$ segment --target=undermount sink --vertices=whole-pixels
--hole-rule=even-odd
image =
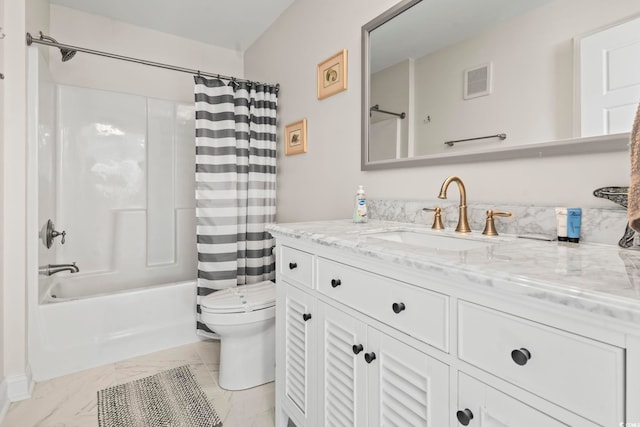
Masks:
[[[368,238],[379,239],[393,242],[402,243],[409,245],[429,248],[441,250],[460,251],[464,251],[491,246],[498,241],[479,240],[467,237],[442,235],[424,232],[408,230],[395,230],[393,231],[374,232],[365,235]]]

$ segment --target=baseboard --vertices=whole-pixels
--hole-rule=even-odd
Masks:
[[[33,390],[34,384],[30,367],[27,367],[26,372],[22,374],[14,375],[6,377],[7,389],[8,398],[10,402],[18,401],[30,398]]]
[[[10,402],[8,394],[8,387],[5,377],[0,382],[0,425],[1,425],[8,411],[9,406]]]

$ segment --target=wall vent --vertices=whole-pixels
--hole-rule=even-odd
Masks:
[[[491,68],[492,68],[491,63],[488,63],[464,70],[464,99],[470,99],[482,96],[489,95],[491,92],[491,75],[492,77]]]

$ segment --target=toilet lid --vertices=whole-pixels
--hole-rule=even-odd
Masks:
[[[270,281],[266,281],[255,284],[244,285],[217,291],[210,294],[203,298],[200,303],[201,309],[211,313],[234,313],[254,311],[271,307],[275,305],[275,284]]]

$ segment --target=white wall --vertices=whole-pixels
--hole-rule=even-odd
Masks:
[[[188,68],[239,77],[243,77],[243,61],[242,54],[234,51],[113,20],[57,5],[51,5],[50,35],[61,43]],[[193,102],[193,78],[190,74],[173,71],[83,53],[79,53],[69,61],[62,63],[59,52],[47,47],[50,50],[50,67],[54,81],[61,84],[102,89],[164,99],[187,102]]]
[[[26,216],[26,165],[27,161],[26,116],[26,63],[25,32],[34,27],[47,29],[48,4],[47,0],[3,0],[3,31],[7,36],[2,40],[4,65],[2,71],[6,77],[0,84],[4,86],[3,106],[2,147],[2,175],[0,182],[2,251],[1,255],[0,297],[2,321],[0,339],[2,352],[0,374],[0,387],[6,383],[7,397],[13,401],[29,397],[32,385],[27,359],[26,284]],[[2,407],[2,396],[0,392],[0,410]]]
[[[5,378],[4,358],[5,348],[4,328],[5,322],[4,297],[4,239],[0,239],[0,419],[1,421],[8,408],[8,403],[7,386]],[[5,96],[5,81],[0,79],[0,130],[5,128],[4,110]],[[0,227],[4,222],[4,176],[0,173]],[[5,5],[4,0],[0,0],[0,34],[4,34],[4,27]],[[0,42],[0,73],[5,73],[4,62],[4,58],[5,54],[4,43]],[[4,165],[4,132],[0,132],[0,164]]]
[[[321,2],[297,0],[245,54],[245,77],[281,83],[279,102],[278,222],[350,217],[357,184],[363,184],[369,197],[392,197],[436,199],[441,184],[448,175],[460,175],[466,184],[469,202],[485,201],[499,206],[504,202],[528,204],[613,207],[613,203],[592,197],[592,189],[607,185],[628,186],[629,164],[628,154],[624,152],[447,165],[380,171],[360,172],[361,26],[397,2],[393,0],[354,0],[347,2],[332,0]],[[316,65],[342,48],[347,48],[349,60],[348,90],[320,101],[316,99]],[[308,153],[285,158],[282,148],[284,126],[303,117],[308,118]]]

